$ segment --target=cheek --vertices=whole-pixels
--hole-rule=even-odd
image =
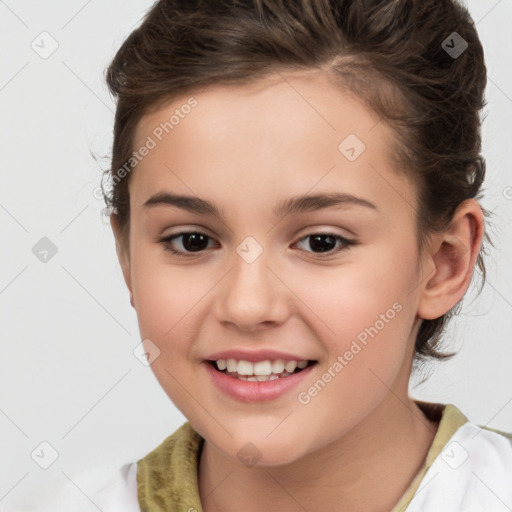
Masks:
[[[133,287],[141,340],[148,339],[161,351],[151,364],[151,369],[162,388],[178,409],[187,417],[194,417],[195,410],[190,401],[190,395],[197,396],[197,384],[190,377],[191,371],[195,371],[190,360],[191,342],[198,334],[199,325],[193,321],[194,307],[200,306],[202,298],[211,287],[206,280],[198,280],[188,269],[152,262],[149,258],[143,263],[138,264],[133,275]]]
[[[383,248],[368,257],[336,269],[324,269],[300,283],[298,279],[294,288],[304,303],[315,316],[308,312],[308,317],[314,322],[317,338],[321,340],[327,353],[327,366],[332,365],[339,355],[347,362],[343,372],[352,375],[347,388],[352,388],[351,382],[376,379],[370,369],[390,384],[398,371],[410,342],[409,338],[415,315],[410,283],[414,281],[416,262],[413,249],[408,260],[399,260],[395,249]]]
[[[304,428],[320,430],[312,433],[312,438],[323,440],[334,440],[340,435],[340,431],[347,432],[355,426],[389,394],[391,388],[399,395],[400,377],[407,363],[406,357],[410,342],[409,337],[415,315],[412,307],[407,304],[407,271],[405,267],[402,276],[397,279],[380,272],[377,266],[371,271],[359,272],[353,266],[347,274],[339,279],[326,279],[319,291],[316,287],[306,292],[310,306],[321,319],[314,322],[317,327],[316,336],[322,340],[326,354],[318,373],[302,386],[297,397],[297,406],[304,416]],[[306,418],[317,418],[313,422]]]
[[[200,327],[191,321],[196,307],[200,307],[201,300],[212,286],[207,279],[201,279],[189,268],[165,264],[161,255],[157,257],[141,253],[133,258],[132,284],[141,339],[149,339],[160,349],[160,354],[150,366],[166,391],[175,387],[171,375],[178,374],[189,357],[190,341],[198,335],[194,330]],[[165,386],[162,379],[166,381]]]
[[[142,334],[148,337],[167,338],[173,337],[173,333],[179,329],[189,313],[193,310],[194,306],[209,291],[208,279],[199,279],[197,272],[191,271],[191,267],[165,263],[165,254],[162,254],[160,249],[152,248],[138,251],[134,256],[132,262],[132,281],[137,313]]]

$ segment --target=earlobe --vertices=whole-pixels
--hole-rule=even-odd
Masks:
[[[131,280],[131,268],[128,250],[123,244],[121,239],[119,221],[116,214],[112,213],[110,216],[110,222],[114,235],[116,247],[116,252],[122,271],[124,279],[129,291],[130,297],[130,305],[135,308]]]
[[[462,202],[454,213],[450,226],[442,233],[436,235],[436,242],[432,247],[429,257],[430,262],[434,269],[422,288],[419,302],[418,315],[424,319],[435,319],[445,314],[459,302],[469,286],[482,241],[484,229],[484,223],[482,211],[477,201],[473,199],[469,199]]]

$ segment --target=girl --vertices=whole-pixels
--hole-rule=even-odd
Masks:
[[[377,512],[506,511],[512,508],[512,437],[474,425],[455,405],[419,402],[407,396],[412,365],[428,358],[447,358],[438,345],[447,322],[459,307],[477,264],[483,272],[484,211],[478,203],[486,167],[481,155],[480,118],[487,76],[482,47],[468,11],[453,0],[226,0],[206,1],[162,0],[155,3],[140,26],[125,41],[108,69],[107,82],[117,101],[110,188],[105,194],[120,263],[138,320],[145,356],[160,384],[188,421],[144,458],[125,465],[106,482],[98,480],[64,492],[50,510],[159,511],[373,511]],[[85,501],[79,507],[71,491]]]

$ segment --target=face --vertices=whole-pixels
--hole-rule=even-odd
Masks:
[[[135,148],[150,147],[133,171],[129,187],[131,215],[128,264],[125,277],[133,295],[141,336],[149,352],[157,355],[150,367],[166,393],[206,441],[236,462],[253,450],[261,464],[276,465],[289,463],[356,431],[392,395],[406,397],[417,321],[417,286],[421,279],[414,216],[415,186],[390,166],[391,131],[355,98],[343,92],[319,72],[293,73],[272,77],[249,87],[216,86],[167,105],[142,118],[137,128]],[[282,372],[278,359],[310,362],[302,369],[290,364],[293,375],[244,380],[215,369],[209,360],[234,359],[230,368],[238,373]],[[199,199],[217,207],[216,211],[199,203],[162,199],[165,194]],[[301,208],[287,209],[286,205],[302,198]],[[306,196],[328,196],[332,200],[305,200]],[[260,362],[258,367],[238,361]]]

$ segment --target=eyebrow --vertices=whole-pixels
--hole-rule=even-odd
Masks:
[[[281,218],[297,213],[304,213],[338,206],[343,207],[348,205],[364,207],[378,211],[377,206],[366,199],[346,193],[333,192],[311,195],[295,196],[282,201],[274,208],[272,212],[276,217]],[[186,210],[193,213],[214,216],[225,221],[225,217],[218,206],[214,203],[204,199],[194,196],[178,195],[167,192],[159,192],[148,199],[143,205],[144,208],[150,208],[158,206],[172,206]]]

